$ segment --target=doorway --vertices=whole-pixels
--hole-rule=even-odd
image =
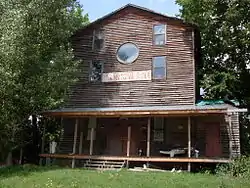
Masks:
[[[207,124],[206,125],[206,156],[209,157],[217,157],[221,156],[221,150],[220,133],[220,124],[218,123],[211,123]]]

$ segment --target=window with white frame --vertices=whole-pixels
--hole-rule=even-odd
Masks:
[[[166,25],[162,24],[163,25],[155,25],[153,28],[153,41],[154,45],[165,45],[166,43]]]
[[[95,60],[90,63],[89,79],[92,82],[96,82],[101,81],[103,69],[103,64],[102,62],[98,60]]]
[[[166,79],[167,73],[167,66],[166,57],[164,56],[160,56],[156,57],[153,57],[152,64],[152,75],[153,79]]]
[[[104,48],[104,30],[102,29],[98,29],[100,30],[94,30],[93,33],[93,42],[92,49],[95,50],[100,50]]]

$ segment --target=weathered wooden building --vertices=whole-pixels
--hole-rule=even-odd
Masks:
[[[108,161],[117,161],[112,165],[122,162],[164,163],[173,162],[187,163],[189,170],[192,163],[199,163],[206,162],[210,163],[229,162],[231,158],[240,155],[239,120],[239,112],[246,111],[221,102],[206,104],[197,101],[198,95],[196,84],[196,68],[199,64],[199,35],[196,26],[184,22],[180,19],[166,16],[141,7],[129,4],[92,23],[80,30],[72,37],[75,56],[82,60],[81,67],[81,75],[79,81],[71,87],[68,100],[63,108],[49,111],[43,114],[61,118],[64,132],[55,152],[51,154],[42,153],[40,157],[63,158],[70,159],[72,167],[83,164],[91,166],[108,164]]]

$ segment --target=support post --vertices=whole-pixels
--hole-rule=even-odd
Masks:
[[[191,158],[191,118],[189,115],[188,120],[188,158]],[[191,164],[189,161],[188,166],[188,170],[190,173],[191,169]]]
[[[93,141],[94,137],[94,129],[92,126],[91,130],[90,139],[90,153],[88,154],[93,155],[93,143],[94,139]]]
[[[127,157],[131,156],[130,155],[130,148],[131,134],[131,126],[128,126],[128,133],[127,138],[128,136],[127,143]]]
[[[80,139],[79,150],[79,154],[82,154],[82,150],[83,138],[83,132],[81,132],[80,135]]]
[[[228,129],[229,133],[229,157],[231,160],[232,156],[232,119],[231,114],[228,114],[228,115],[229,131]]]
[[[45,134],[46,128],[44,124],[42,136],[41,150],[41,154],[44,154],[45,140]],[[43,162],[43,158],[41,156],[39,163],[41,166]]]
[[[76,145],[77,139],[78,125],[78,119],[76,119],[74,131],[74,136],[73,151],[73,155],[75,155],[76,151]],[[76,167],[75,166],[75,159],[73,156],[72,163],[72,168]]]
[[[21,148],[20,151],[19,164],[20,166],[22,164],[23,154],[23,148]]]
[[[128,130],[127,141],[127,157],[131,156],[130,155],[130,149],[131,135],[131,126],[128,126]],[[129,162],[127,159],[126,163],[126,167],[129,168]]]
[[[152,118],[148,117],[147,128],[147,157],[150,157],[150,143],[151,137],[150,139],[151,127],[151,119]]]

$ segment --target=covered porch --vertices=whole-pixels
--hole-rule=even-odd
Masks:
[[[108,108],[102,109],[85,109],[70,111],[55,111],[46,114],[60,117],[64,132],[54,152],[42,151],[40,157],[47,158],[65,159],[69,160],[72,168],[80,166],[81,161],[92,160],[115,161],[124,161],[128,167],[130,163],[138,162],[155,164],[158,163],[186,163],[190,172],[192,163],[225,163],[230,162],[231,158],[240,154],[239,137],[233,133],[233,129],[237,129],[238,124],[234,124],[233,119],[239,118],[231,113],[236,113],[236,109],[230,111],[227,106],[220,105],[209,107],[186,106],[181,108],[173,107],[150,109],[141,108],[129,109],[122,108],[122,110]]]

